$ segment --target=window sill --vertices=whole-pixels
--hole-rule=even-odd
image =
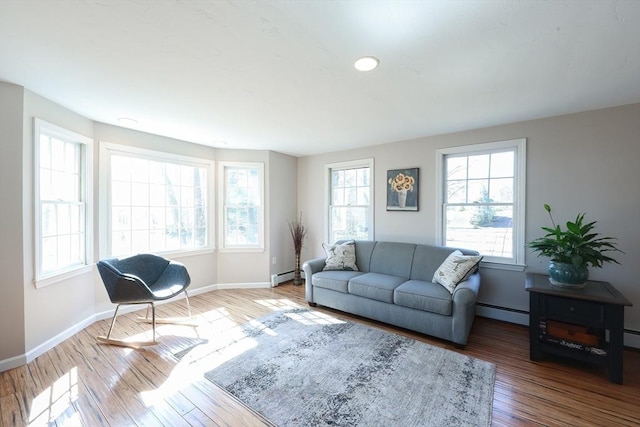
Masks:
[[[492,262],[484,262],[484,261],[480,263],[480,267],[483,268],[501,270],[514,271],[523,272],[527,266],[522,264],[511,264]]]
[[[260,253],[265,251],[265,248],[261,247],[239,247],[237,248],[222,248],[218,249],[218,252],[223,253]]]
[[[89,265],[85,265],[78,267],[72,269],[61,273],[56,273],[53,275],[44,277],[34,281],[34,286],[38,289],[69,279],[73,277],[88,273],[92,271],[94,265],[93,264]]]

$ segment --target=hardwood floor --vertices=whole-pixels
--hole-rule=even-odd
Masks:
[[[246,322],[275,310],[296,306],[306,306],[303,288],[285,284],[273,289],[245,290],[219,290],[191,298],[192,310],[199,320],[200,326],[158,325],[159,345],[140,350],[97,344],[95,336],[106,333],[110,320],[96,322],[27,365],[0,373],[0,422],[2,426],[44,425],[61,426],[267,426],[272,424],[202,377],[203,372],[189,369],[179,360],[180,352]],[[492,422],[496,426],[640,426],[640,351],[624,350],[624,386],[608,382],[605,370],[560,358],[548,358],[541,362],[529,362],[528,335],[525,327],[477,317],[468,344],[464,350],[455,349],[450,343],[323,308],[315,308],[336,316],[373,325],[435,345],[495,363],[497,367]],[[150,324],[136,323],[134,313],[119,316],[114,334],[137,339],[150,338]],[[158,315],[181,316],[184,312],[184,301],[158,306]]]

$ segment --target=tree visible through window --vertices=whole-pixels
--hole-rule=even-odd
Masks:
[[[145,252],[162,252],[178,250],[194,250],[208,247],[208,206],[207,202],[208,184],[208,167],[161,160],[151,159],[124,153],[111,153],[110,160],[111,255],[122,255]]]
[[[524,208],[524,140],[517,140],[463,147],[440,151],[442,158],[442,219],[443,243],[447,246],[475,249],[485,256],[485,261],[509,263],[517,263],[522,261],[524,243],[522,239],[524,228],[523,212]]]

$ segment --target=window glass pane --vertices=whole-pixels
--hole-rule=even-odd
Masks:
[[[111,179],[115,181],[131,181],[131,176],[132,167],[130,164],[130,158],[116,155],[112,155],[110,160],[111,166]]]
[[[334,207],[331,209],[332,215],[332,237],[331,235],[332,242],[342,239],[347,239],[368,240],[367,208],[363,207]]]
[[[450,180],[467,179],[467,157],[450,157],[446,159],[446,163],[447,179]]]
[[[59,204],[57,207],[57,220],[58,218],[57,233],[59,235],[68,235],[70,232],[70,213],[69,206],[65,204]]]
[[[150,228],[149,213],[149,207],[131,207],[131,226],[132,230],[141,230]]]
[[[41,268],[43,272],[48,272],[53,270],[58,267],[57,256],[58,245],[57,244],[57,237],[47,237],[42,239],[41,256]]]
[[[50,142],[50,138],[44,135],[40,135],[40,141],[39,152],[40,150],[39,163],[40,167],[48,169],[51,168],[51,159]]]
[[[56,198],[55,190],[54,190],[52,178],[52,172],[48,169],[40,169],[40,200],[55,200]]]
[[[43,203],[41,206],[41,233],[43,237],[55,236],[57,233],[57,224],[56,205],[53,203]]]
[[[475,203],[476,202],[481,203],[485,203],[490,201],[488,197],[488,180],[468,180],[468,197],[467,201],[471,203]]]
[[[111,186],[111,201],[112,205],[117,205],[122,206],[131,204],[131,184],[128,182],[112,181]]]
[[[491,187],[489,197],[493,202],[500,203],[513,203],[513,190],[514,182],[513,178],[505,178],[503,179],[492,179],[490,182]]]
[[[150,169],[149,164],[149,160],[144,159],[140,158],[130,158],[131,177],[131,181],[141,183],[149,183],[149,173]]]
[[[131,232],[132,240],[132,246],[131,253],[144,253],[150,251],[149,242],[149,232],[145,230],[143,231],[141,230],[137,231],[135,230]]]
[[[359,205],[369,205],[370,201],[370,196],[369,198],[370,191],[368,186],[366,187],[360,187],[357,189],[357,193],[356,204]]]
[[[160,162],[154,161],[149,161],[149,182],[152,184],[159,184],[166,185],[165,168],[165,164]]]
[[[149,206],[149,183],[131,183],[131,202],[132,206]]]
[[[491,178],[510,177],[514,176],[514,151],[508,151],[510,152],[497,153],[491,154]]]
[[[490,157],[488,153],[483,155],[476,155],[468,157],[468,179],[485,178],[489,177],[489,171]]]
[[[52,156],[51,161],[51,168],[55,170],[64,170],[65,164],[65,157],[64,153],[65,151],[64,142],[56,138],[51,138],[51,152]]]
[[[130,207],[112,207],[112,220],[111,229],[115,231],[129,230],[131,226],[131,220]]]
[[[166,202],[165,191],[165,185],[155,184],[149,184],[149,206],[165,206]]]
[[[332,187],[335,187],[333,188],[344,186],[344,171],[338,170],[340,171],[333,171],[332,174]]]
[[[447,184],[447,203],[464,203],[467,201],[466,186],[467,181],[449,181]]]
[[[511,206],[494,207],[488,206],[448,206],[446,210],[446,246],[469,248],[477,250],[484,255],[509,258],[513,257],[513,210]]]

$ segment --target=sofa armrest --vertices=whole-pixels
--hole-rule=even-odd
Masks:
[[[317,272],[322,271],[325,265],[326,258],[318,258],[305,261],[302,266],[305,276],[305,297],[308,302],[314,302],[313,300],[312,275]]]
[[[463,304],[461,305],[475,304],[479,292],[480,282],[480,273],[473,273],[467,280],[462,282],[457,285],[452,296],[454,304]]]
[[[479,273],[475,273],[469,277],[466,281],[459,283],[452,296],[453,300],[452,315],[453,315],[452,328],[452,341],[457,344],[462,346],[466,345],[469,333],[475,317],[476,305],[481,279]]]

